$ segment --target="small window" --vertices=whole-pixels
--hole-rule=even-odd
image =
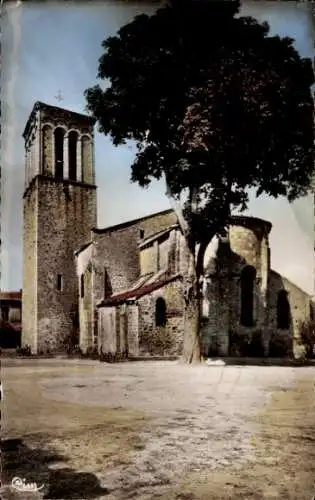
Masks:
[[[141,239],[145,238],[144,237],[144,230],[142,229],[141,228],[139,232],[140,238]]]
[[[84,284],[84,274],[82,274],[80,278],[80,292],[81,298],[84,298],[84,291],[85,293]]]
[[[58,274],[57,277],[57,289],[58,291],[62,291],[63,285],[62,275],[60,274]]]
[[[161,298],[158,298],[156,302],[155,319],[156,326],[165,326],[166,322],[166,303],[164,299],[160,297]]]

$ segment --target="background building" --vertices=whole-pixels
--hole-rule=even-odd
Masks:
[[[22,307],[22,291],[20,291],[0,292],[0,347],[2,348],[13,349],[21,346],[21,329]]]

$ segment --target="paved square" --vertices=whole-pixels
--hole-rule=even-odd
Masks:
[[[57,456],[48,459],[45,468],[38,464],[34,467],[17,464],[6,471],[7,481],[12,480],[12,475],[31,473],[31,479],[39,483],[51,484],[53,473],[56,481],[68,470],[68,479],[72,484],[71,497],[64,478],[64,490],[58,489],[46,498],[102,498],[110,500],[133,498],[144,500],[156,498],[170,499],[234,498],[236,486],[223,484],[220,471],[224,471],[226,479],[229,470],[240,477],[238,488],[246,488],[244,472],[252,468],[257,478],[257,485],[251,487],[255,496],[250,496],[247,490],[248,498],[286,498],[302,498],[310,492],[312,478],[304,477],[305,485],[300,484],[300,496],[291,496],[276,479],[274,466],[278,464],[278,476],[284,470],[274,452],[280,446],[290,454],[289,445],[294,444],[297,453],[305,453],[304,442],[314,440],[311,422],[314,422],[314,393],[312,386],[315,376],[315,368],[302,368],[258,366],[184,366],[176,362],[142,362],[107,364],[93,361],[55,360],[8,360],[3,363],[4,398],[3,438],[20,438],[29,449],[40,448],[41,444]],[[83,485],[84,474],[94,475],[95,485],[81,497],[72,485]],[[201,485],[211,477],[214,490],[202,492]],[[262,463],[269,480],[262,483],[257,475],[262,469]],[[268,441],[268,457],[260,442],[262,432]],[[293,461],[287,464],[290,474]],[[299,461],[306,457],[299,455]]]

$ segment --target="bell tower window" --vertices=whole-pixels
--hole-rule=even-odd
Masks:
[[[65,132],[63,128],[59,127],[57,128],[56,128],[54,132],[55,146],[55,175],[56,179],[63,179],[64,173],[64,140]]]
[[[69,179],[73,181],[77,181],[77,147],[78,135],[76,131],[71,131],[69,134]]]

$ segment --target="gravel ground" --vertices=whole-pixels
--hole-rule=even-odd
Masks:
[[[315,374],[314,368],[303,368],[256,366],[183,366],[175,362],[139,362],[112,365],[95,363],[93,371],[87,375],[68,378],[41,379],[40,383],[47,399],[116,408],[130,408],[140,410],[153,419],[142,428],[143,448],[134,452],[132,464],[108,469],[98,476],[102,487],[108,488],[110,493],[100,498],[111,500],[136,498],[142,500],[158,498],[187,474],[196,471],[209,471],[228,466],[241,467],[249,460],[255,460],[251,439],[257,430],[251,418],[259,413],[268,402],[273,391],[284,391],[293,386],[297,378]]]

